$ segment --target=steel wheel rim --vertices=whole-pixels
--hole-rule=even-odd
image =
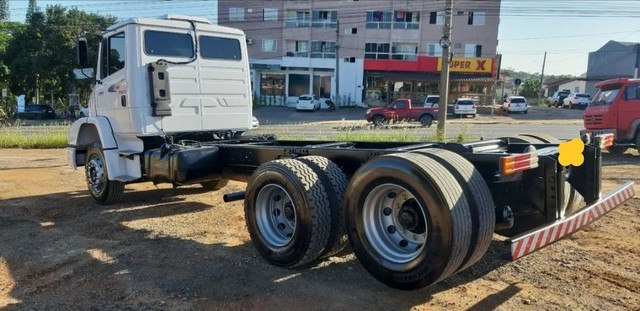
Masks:
[[[365,199],[362,216],[364,233],[370,245],[377,254],[392,264],[406,264],[418,257],[423,250],[427,239],[427,223],[424,209],[418,202],[413,194],[403,187],[393,184],[383,184],[374,188]]]
[[[263,187],[259,192],[256,199],[256,224],[263,240],[269,248],[276,250],[285,246],[291,242],[296,228],[297,216],[295,206],[291,197],[285,189],[278,185],[274,184],[270,184]]]
[[[106,176],[104,171],[104,167],[102,159],[97,155],[92,155],[89,160],[86,171],[87,182],[89,186],[90,191],[96,195],[100,194],[103,190],[106,182]]]

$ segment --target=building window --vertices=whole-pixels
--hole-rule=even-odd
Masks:
[[[431,11],[430,14],[429,24],[440,25],[444,25],[444,12],[442,11]]]
[[[470,44],[466,44],[465,47],[465,57],[482,57],[482,45]]]
[[[286,56],[291,57],[309,57],[309,42],[307,41],[287,41],[287,51]]]
[[[344,57],[344,62],[347,63],[355,63],[356,58],[354,57],[346,57],[345,59]]]
[[[291,11],[287,12],[285,24],[285,28],[294,28],[309,27],[311,20],[311,13],[308,11]]]
[[[244,8],[236,8],[233,7],[229,8],[229,20],[232,21],[243,21],[244,19]]]
[[[471,11],[469,12],[468,21],[468,25],[485,25],[485,18],[486,14],[485,12],[477,11],[475,12]]]
[[[297,97],[301,95],[308,94],[310,93],[310,85],[311,79],[309,74],[289,74],[288,96]]]
[[[285,83],[285,74],[261,74],[261,95],[276,96],[285,96],[285,91],[284,87]]]
[[[371,11],[367,13],[367,19],[366,28],[371,29],[391,29],[392,12],[375,11]]]
[[[263,39],[262,42],[262,51],[265,52],[276,52],[277,50],[277,40],[271,39]]]
[[[357,28],[353,28],[347,27],[349,28],[345,28],[344,31],[345,34],[356,34],[358,33],[358,29]]]
[[[337,25],[337,11],[312,11],[312,27],[327,28],[335,28]]]
[[[390,45],[389,43],[366,43],[365,46],[365,59],[389,59]]]
[[[412,61],[417,59],[418,47],[418,43],[393,43],[392,52],[392,60],[410,60]]]
[[[439,43],[427,43],[427,53],[425,53],[429,56],[442,56],[442,48]]]
[[[263,11],[263,20],[266,21],[277,21],[278,19],[278,9],[276,8],[264,8]]]
[[[314,75],[313,86],[313,94],[318,96],[321,98],[330,98],[331,96],[331,84],[332,76],[324,75]]]
[[[394,20],[393,28],[398,29],[419,29],[420,19],[420,12],[394,11],[394,17],[393,22]]]
[[[311,58],[335,58],[336,45],[335,42],[317,41],[311,41]]]

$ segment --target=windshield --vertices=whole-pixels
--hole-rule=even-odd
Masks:
[[[576,94],[577,97],[584,98],[590,98],[590,95],[586,94]]]
[[[594,97],[593,102],[592,100],[591,105],[608,105],[612,104],[620,90],[620,87],[616,87],[616,88],[604,90],[599,90]]]
[[[511,101],[511,103],[524,103],[527,101],[523,98],[512,98]]]
[[[457,102],[457,105],[472,105],[474,104],[473,101],[467,100],[462,100]]]

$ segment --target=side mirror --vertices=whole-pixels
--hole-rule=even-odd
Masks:
[[[80,67],[81,68],[85,68],[89,66],[89,65],[88,43],[86,37],[78,37],[76,46],[77,52],[77,63]]]

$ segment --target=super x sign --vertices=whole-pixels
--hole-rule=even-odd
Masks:
[[[492,58],[456,58],[454,57],[449,63],[450,72],[462,72],[485,73],[492,73]],[[438,58],[438,71],[441,71],[442,67],[442,58]]]

